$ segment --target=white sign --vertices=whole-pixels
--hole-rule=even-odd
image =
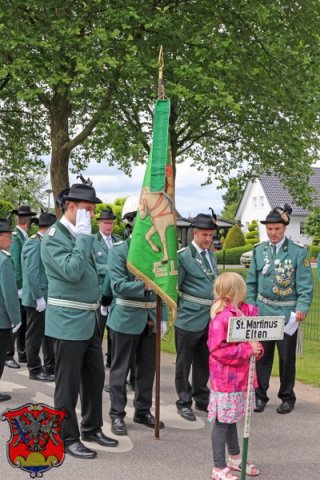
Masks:
[[[228,327],[227,342],[259,341],[278,340],[282,340],[284,336],[284,328],[285,316],[251,316],[249,317],[230,317]]]

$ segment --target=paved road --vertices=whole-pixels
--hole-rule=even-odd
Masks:
[[[89,461],[77,460],[67,455],[63,464],[44,474],[44,478],[49,480],[107,480],[147,480],[151,479],[164,480],[209,480],[211,475],[212,459],[210,439],[211,427],[206,421],[206,414],[199,412],[197,422],[186,422],[177,415],[175,407],[175,394],[173,385],[174,365],[174,355],[162,354],[161,403],[161,419],[166,423],[166,428],[160,432],[161,437],[158,441],[154,439],[153,431],[143,426],[133,423],[132,392],[129,393],[129,401],[126,420],[129,436],[120,438],[119,448],[113,449],[98,448],[98,458]],[[249,447],[249,457],[261,470],[260,480],[314,480],[320,478],[320,443],[319,438],[320,416],[320,390],[298,384],[296,390],[298,401],[295,409],[290,415],[282,416],[275,412],[279,402],[276,395],[279,379],[273,379],[270,391],[271,398],[268,406],[263,414],[253,414]],[[0,414],[8,408],[14,408],[30,401],[53,405],[54,384],[40,382],[29,380],[26,369],[14,370],[6,368],[0,384],[0,392],[12,392],[12,401],[0,404]],[[6,456],[6,443],[10,437],[8,422],[0,422],[0,479],[13,480],[28,479],[28,474],[9,465]],[[108,394],[104,393],[104,431],[110,434],[110,424],[108,414],[109,403]],[[242,436],[242,425],[239,423],[239,432]]]

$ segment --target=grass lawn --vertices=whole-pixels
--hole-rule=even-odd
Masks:
[[[303,328],[303,347],[302,345],[303,354],[297,356],[296,371],[296,379],[306,384],[320,387],[320,285],[316,277],[316,269],[313,269],[314,281],[314,286],[315,286],[312,304]],[[173,327],[170,328],[162,341],[161,346],[162,350],[171,353],[175,353],[174,338],[174,332]],[[272,374],[277,377],[278,373],[278,356],[276,351]],[[242,274],[245,278],[246,274],[246,269],[242,267],[227,270],[231,271],[235,271]]]

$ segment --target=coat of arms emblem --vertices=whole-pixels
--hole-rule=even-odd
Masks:
[[[62,410],[58,410],[44,404],[34,404],[30,403],[16,409],[8,409],[2,416],[2,420],[8,420],[11,432],[11,437],[7,444],[7,455],[9,463],[13,466],[21,469],[29,473],[31,478],[42,477],[44,472],[60,465],[64,459],[64,448],[63,443],[60,437],[60,429],[61,423],[67,413]]]

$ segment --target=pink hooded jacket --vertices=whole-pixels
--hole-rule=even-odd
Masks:
[[[238,317],[242,315],[249,316],[253,316],[257,315],[257,307],[246,304],[240,304],[238,310],[229,304],[212,319],[209,325],[208,338],[209,360],[210,386],[213,391],[220,392],[236,392],[245,391],[247,387],[250,357],[252,356],[252,347],[249,342],[229,343],[226,342],[228,326],[228,321],[230,317]],[[257,386],[255,374],[254,382],[254,386]]]

